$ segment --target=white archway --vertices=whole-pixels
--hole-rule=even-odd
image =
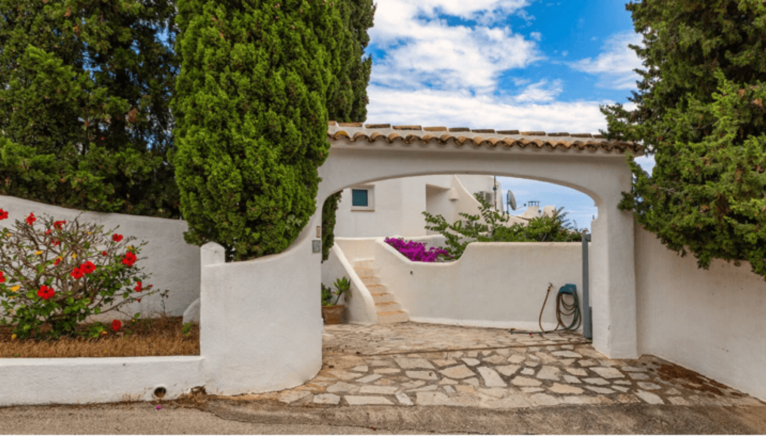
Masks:
[[[289,388],[306,382],[321,369],[321,325],[319,295],[321,254],[315,251],[321,230],[321,205],[328,196],[349,186],[395,178],[436,174],[481,174],[526,178],[563,185],[582,192],[592,197],[600,213],[592,225],[590,281],[594,347],[611,358],[637,358],[636,312],[633,216],[617,209],[623,192],[630,190],[632,177],[625,158],[625,151],[642,154],[633,144],[610,142],[590,135],[546,134],[539,132],[493,131],[460,129],[378,126],[331,123],[327,133],[332,146],[329,158],[319,170],[322,179],[317,197],[317,212],[296,242],[286,252],[251,261],[226,264],[213,246],[203,248],[201,283],[201,345],[207,373],[216,373],[216,378],[209,380],[208,392],[229,395]],[[230,324],[209,326],[221,318],[231,320]]]

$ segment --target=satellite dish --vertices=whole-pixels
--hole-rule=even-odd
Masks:
[[[515,197],[510,188],[507,192],[507,203],[511,208],[511,209],[515,211],[517,209],[517,205]]]

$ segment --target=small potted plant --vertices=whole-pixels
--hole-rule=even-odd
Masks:
[[[322,284],[322,313],[325,324],[339,324],[345,305],[337,305],[337,304],[343,294],[350,294],[351,281],[346,277],[335,280],[334,284],[335,292],[333,289]]]

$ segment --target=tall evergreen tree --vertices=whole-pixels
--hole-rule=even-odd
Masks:
[[[370,78],[372,63],[371,56],[364,57],[364,52],[370,41],[368,30],[373,26],[375,6],[372,0],[337,0],[344,27],[343,43],[339,47],[341,59],[341,70],[337,77],[338,83],[337,89],[330,97],[328,101],[329,119],[341,122],[362,122],[366,120],[368,99],[367,94],[367,88]],[[322,212],[322,236],[323,260],[327,260],[330,250],[334,244],[334,229],[336,221],[336,213],[341,197],[340,192],[326,198]]]
[[[715,257],[732,261],[748,260],[757,274],[766,276],[766,113],[764,106],[766,94],[766,5],[760,0],[729,0],[685,1],[643,0],[626,6],[632,15],[636,31],[643,35],[643,47],[632,47],[643,61],[646,69],[638,71],[642,78],[631,100],[637,107],[632,111],[618,104],[603,109],[609,120],[609,137],[642,142],[657,162],[652,174],[646,173],[631,159],[631,166],[635,177],[632,192],[626,195],[620,207],[634,210],[639,223],[656,234],[667,247],[682,254],[690,252],[697,258],[699,267],[707,268]]]
[[[176,10],[171,0],[60,0],[0,0],[0,160],[0,193],[79,209],[175,217],[179,213],[177,193],[166,154],[172,147],[172,119],[169,109],[170,95],[177,68],[171,46],[175,35],[169,23]]]
[[[342,39],[342,23],[335,2],[312,0],[179,0],[177,21],[180,33],[176,48],[182,61],[173,107],[176,123],[177,154],[174,158],[183,214],[189,225],[187,242],[199,244],[212,240],[224,246],[229,259],[242,260],[280,252],[294,241],[315,211],[319,179],[317,169],[327,157],[329,145],[327,138],[327,100],[334,93],[341,62],[337,45]]]

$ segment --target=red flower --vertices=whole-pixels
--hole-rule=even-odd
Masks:
[[[4,209],[0,209],[0,220],[2,220],[7,219],[9,214],[8,212],[3,210]]]
[[[51,231],[51,229],[47,229],[45,232],[45,235],[50,235]]]
[[[96,271],[96,266],[90,261],[86,261],[88,262],[84,263],[80,266],[80,270],[81,270],[83,274],[90,274]]]
[[[107,256],[108,255],[106,251],[102,251],[102,255],[105,256]]]
[[[52,245],[57,246],[61,245],[60,244],[60,241],[58,239],[54,239],[52,242]]]
[[[0,283],[4,283],[6,279],[5,280],[4,273],[5,272],[0,271]]]
[[[120,242],[123,238],[123,236],[119,234],[113,234],[112,237],[113,241],[116,242]]]
[[[121,321],[117,320],[113,320],[112,325],[112,327],[113,331],[117,332],[122,326],[122,325]]]
[[[54,263],[54,265],[58,265],[61,261],[61,258],[57,258]]]
[[[32,224],[36,221],[36,217],[35,217],[33,212],[24,220],[26,221],[28,225],[34,225]]]
[[[137,260],[137,258],[135,254],[131,252],[127,252],[129,253],[126,253],[122,261],[122,263],[130,267],[134,266],[133,265]]]
[[[141,292],[143,290],[142,283],[141,281],[138,281],[134,289],[135,289],[136,292]]]
[[[62,221],[55,221],[53,224],[54,228],[58,230],[61,230],[63,225],[67,223],[66,222],[65,220],[60,220]]]
[[[38,296],[46,301],[54,296],[54,289],[45,285],[41,286],[37,294]]]
[[[83,277],[84,273],[83,272],[80,268],[75,268],[71,273],[70,275],[76,280],[78,280]]]
[[[140,304],[141,300],[142,299],[137,299],[137,303],[138,301]]]

